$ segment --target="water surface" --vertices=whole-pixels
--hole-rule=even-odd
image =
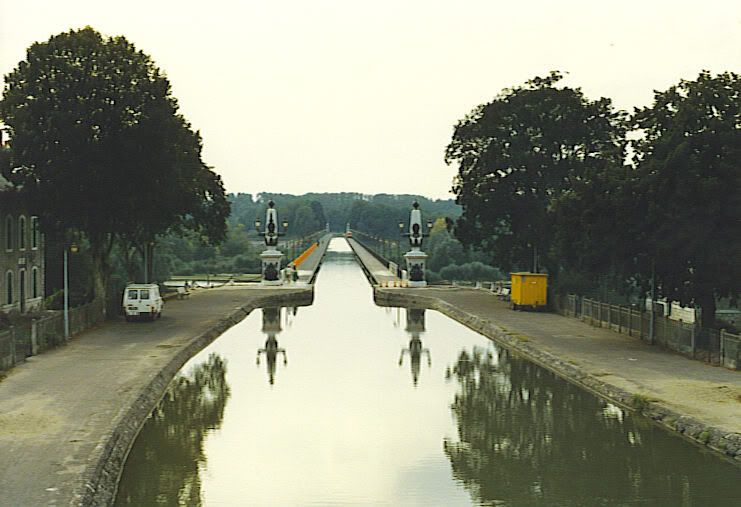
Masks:
[[[264,309],[251,314],[188,362],[142,430],[127,462],[119,490],[118,505],[577,505],[741,505],[740,469],[601,400],[505,350],[437,312],[375,307],[371,290],[343,239],[334,239],[318,278],[313,307]]]

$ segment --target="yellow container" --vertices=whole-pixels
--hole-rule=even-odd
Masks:
[[[511,300],[513,309],[523,309],[528,308],[536,310],[545,308],[547,303],[547,285],[548,275],[541,273],[519,272],[515,273],[511,273]]]

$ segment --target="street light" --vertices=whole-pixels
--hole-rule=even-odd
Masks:
[[[64,268],[63,272],[64,282],[64,335],[66,340],[69,339],[70,334],[69,325],[69,286],[68,263],[69,265],[68,256],[68,252],[77,253],[78,249],[77,244],[73,243],[68,247],[65,246],[63,260],[63,264]]]

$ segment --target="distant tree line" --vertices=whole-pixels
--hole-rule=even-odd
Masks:
[[[584,280],[605,280],[646,294],[653,285],[656,296],[702,307],[703,325],[712,326],[717,298],[737,298],[741,289],[741,81],[737,74],[703,72],[693,81],[684,80],[662,92],[656,92],[653,104],[629,114],[615,109],[609,99],[588,100],[579,89],[559,86],[563,74],[555,72],[501,92],[493,101],[478,106],[458,123],[446,152],[446,161],[458,167],[453,189],[463,210],[456,227],[456,237],[487,252],[492,262],[505,269],[546,269],[556,286],[566,291],[570,273]],[[628,147],[633,156],[626,161]]]
[[[233,211],[229,221],[232,224],[242,224],[251,229],[255,217],[263,218],[267,202],[272,198],[276,203],[280,220],[287,219],[289,223],[288,235],[292,236],[309,234],[329,225],[331,232],[344,232],[348,223],[352,228],[371,234],[394,238],[399,235],[398,224],[400,220],[408,221],[412,204],[415,200],[419,202],[425,216],[433,219],[446,216],[456,218],[461,214],[461,208],[451,199],[432,200],[422,196],[403,194],[379,194],[371,195],[347,192],[339,193],[308,193],[300,196],[289,194],[264,192],[256,195],[242,193],[229,195]]]

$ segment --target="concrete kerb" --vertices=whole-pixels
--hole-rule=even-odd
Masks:
[[[602,381],[578,367],[511,335],[490,321],[468,313],[436,297],[412,293],[407,290],[374,288],[374,301],[380,306],[393,306],[432,309],[436,310],[500,344],[508,349],[545,368],[562,378],[581,387],[606,400],[630,411],[638,413],[648,418],[663,428],[670,430],[691,442],[710,449],[741,467],[741,434],[724,430],[704,423],[692,417],[675,412],[655,400],[643,399],[639,393],[633,393]]]
[[[313,287],[298,292],[292,291],[286,294],[256,295],[256,299],[242,306],[220,320],[208,330],[193,338],[173,356],[166,366],[153,376],[139,392],[132,396],[129,403],[124,403],[115,418],[111,431],[102,438],[95,448],[79,484],[73,490],[71,505],[84,506],[110,505],[114,502],[121,473],[129,452],[141,428],[149,415],[165,394],[170,383],[181,368],[188,360],[232,326],[240,322],[255,309],[268,306],[289,304],[303,306],[311,304],[313,300]]]

